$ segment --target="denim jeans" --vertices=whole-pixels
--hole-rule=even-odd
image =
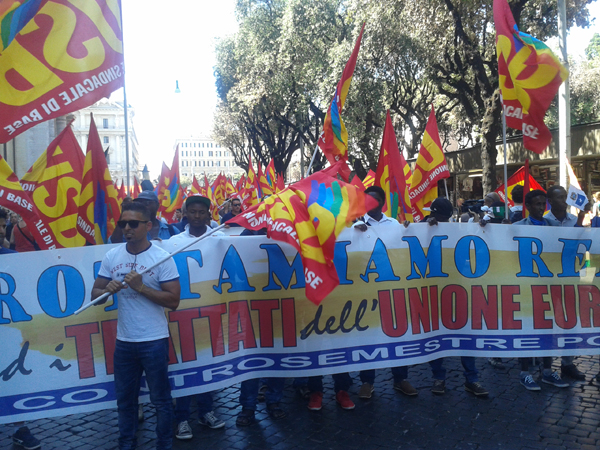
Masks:
[[[172,446],[173,429],[172,431],[173,411],[171,397],[171,389],[168,374],[168,338],[144,342],[128,342],[117,340],[114,355],[114,371],[115,389],[118,411],[119,441],[119,450],[126,450],[135,449],[137,444],[138,408],[138,398],[142,374],[144,372],[152,404],[156,407],[157,420],[156,431],[157,437],[156,446],[157,450],[170,450]]]
[[[241,383],[240,394],[239,401],[243,409],[247,409],[255,411],[257,408],[259,384],[259,378],[255,379],[247,380]],[[266,378],[265,380],[267,387],[267,391],[265,395],[265,401],[267,405],[274,404],[280,402],[283,395],[283,390],[285,383],[285,378]]]
[[[475,357],[461,357],[461,362],[463,366],[464,370],[464,375],[467,382],[471,383],[478,382],[478,372],[475,366]],[[443,365],[444,360],[445,359],[441,358],[436,360],[430,361],[430,365],[433,373],[433,378],[437,380],[446,380],[446,371]]]
[[[175,417],[176,423],[178,424],[184,421],[190,421],[190,408],[193,396],[187,396],[185,397],[176,398]],[[198,412],[198,418],[200,418],[213,410],[213,404],[212,393],[209,392],[196,395],[196,399]]]
[[[343,373],[333,374],[332,377],[334,381],[334,389],[336,393],[340,391],[348,391],[352,383],[352,380],[348,372]],[[311,392],[323,392],[323,376],[314,376],[308,378],[308,387]]]

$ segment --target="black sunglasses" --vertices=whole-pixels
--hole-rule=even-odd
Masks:
[[[238,207],[241,206],[241,203],[232,203],[233,208],[234,207]]]
[[[117,224],[119,228],[123,229],[128,225],[130,226],[129,227],[133,229],[138,228],[139,224],[142,223],[146,223],[150,221],[134,220],[118,220]]]

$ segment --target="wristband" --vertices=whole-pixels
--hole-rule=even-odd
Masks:
[[[145,284],[142,283],[142,285],[139,291],[137,292],[140,294],[142,294],[145,287],[146,287]]]

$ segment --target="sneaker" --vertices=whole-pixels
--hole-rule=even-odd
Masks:
[[[445,380],[434,380],[434,383],[432,387],[431,392],[438,395],[442,395],[445,394]]]
[[[566,382],[561,379],[557,372],[553,372],[549,375],[546,375],[542,374],[542,382],[556,386],[562,388],[569,387],[569,383]]]
[[[343,408],[341,409],[350,410],[355,409],[355,405],[350,398],[348,392],[341,390],[336,393],[336,400],[338,404]]]
[[[464,386],[466,391],[471,393],[478,397],[484,397],[489,395],[489,392],[478,382],[466,382]]]
[[[305,385],[301,385],[296,388],[296,391],[298,394],[299,395],[306,400],[310,399],[311,393],[310,389]]]
[[[503,363],[501,358],[488,358],[488,361],[493,368],[499,370],[505,370],[505,367]]]
[[[213,411],[210,411],[199,418],[198,422],[202,425],[206,426],[212,429],[217,429],[221,428],[225,426],[225,422],[217,417],[215,415]]]
[[[316,411],[321,410],[322,406],[322,402],[323,394],[322,392],[314,392],[310,394],[310,397],[308,405],[308,409],[311,410]]]
[[[418,395],[418,392],[412,385],[408,380],[401,380],[403,381],[393,383],[393,387],[394,389],[408,396],[414,396]]]
[[[176,435],[175,437],[180,440],[189,440],[193,438],[193,434],[191,428],[188,423],[188,421],[183,421],[178,424]]]
[[[27,450],[33,450],[41,448],[41,443],[38,439],[33,436],[28,427],[21,427],[16,431],[12,437],[13,443],[14,445],[19,446]]]
[[[587,379],[586,378],[585,374],[580,371],[574,364],[570,364],[565,366],[561,366],[561,376],[565,376],[578,381],[584,381]]]
[[[367,382],[363,383],[359,390],[358,396],[362,399],[369,399],[371,398],[374,391],[374,386],[370,383]]]
[[[144,420],[144,413],[143,404],[139,404],[138,409],[138,420],[139,422],[143,422]]]
[[[534,381],[532,376],[529,374],[520,378],[520,382],[527,390],[534,391],[540,391],[541,389],[539,385]]]

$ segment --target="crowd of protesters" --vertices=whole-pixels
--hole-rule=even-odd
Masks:
[[[191,423],[191,403],[195,398],[199,423],[210,428],[222,428],[226,425],[213,411],[211,393],[178,398],[173,404],[167,375],[168,347],[168,328],[164,309],[176,309],[179,303],[179,284],[177,270],[172,260],[162,263],[149,275],[135,272],[138,265],[149,266],[166,254],[165,250],[152,244],[152,240],[169,241],[164,247],[196,239],[218,225],[210,216],[210,199],[199,196],[189,196],[177,214],[178,222],[171,226],[158,217],[158,197],[150,186],[135,199],[127,198],[123,201],[121,217],[109,242],[127,244],[111,249],[105,256],[93,289],[92,297],[121,291],[122,298],[131,297],[130,301],[120,301],[114,371],[119,423],[119,449],[135,449],[138,420],[143,420],[143,407],[138,401],[141,377],[144,372],[150,391],[150,398],[157,411],[157,449],[172,448],[173,422],[177,439],[188,440],[193,438]],[[431,205],[431,213],[422,223],[432,226],[445,222],[474,222],[484,226],[491,223],[544,226],[581,227],[587,221],[591,227],[600,227],[600,193],[576,216],[567,211],[567,194],[564,188],[554,185],[546,191],[532,190],[524,196],[522,186],[515,187],[511,193],[514,204],[506,218],[506,206],[496,193],[487,193],[479,210],[468,209],[460,198],[457,210],[446,198],[437,198]],[[288,415],[280,406],[285,380],[281,378],[252,379],[241,383],[240,400],[241,409],[236,421],[237,427],[255,424],[255,413],[258,401],[265,401],[268,414],[272,419],[283,419]],[[0,209],[0,254],[40,250],[26,225],[16,214]],[[378,205],[353,224],[356,233],[366,232],[370,227],[385,231],[395,227],[424,226],[406,222],[402,224],[382,213],[386,193],[379,187],[373,186],[364,191],[378,201]],[[562,357],[560,373],[552,370],[552,357],[541,357],[539,381],[562,389],[570,385],[567,380],[583,381],[587,378],[577,367],[572,356]],[[323,376],[315,376],[293,380],[294,389],[305,399],[310,410],[317,411],[323,407]],[[479,379],[474,357],[461,357],[465,378],[464,389],[478,398],[488,396],[488,391]],[[355,405],[348,392],[353,380],[348,372],[333,375],[336,402],[345,410],[353,409]],[[408,396],[419,395],[408,378],[409,366],[391,367],[394,390]],[[41,443],[23,423],[15,423],[13,443],[28,450],[40,448]],[[431,392],[438,395],[445,394],[444,358],[430,361],[433,383]],[[538,392],[541,388],[530,372],[532,358],[520,358],[519,380],[525,389]],[[358,392],[359,399],[369,399],[375,392],[375,370],[362,370],[359,375],[361,385]],[[231,198],[220,211],[222,224],[242,211],[239,198]],[[489,357],[488,362],[496,369],[504,368],[503,360]],[[265,234],[265,229],[251,232],[244,231],[242,235]],[[130,263],[127,270],[116,270],[123,262]],[[146,317],[142,326],[138,319]]]

